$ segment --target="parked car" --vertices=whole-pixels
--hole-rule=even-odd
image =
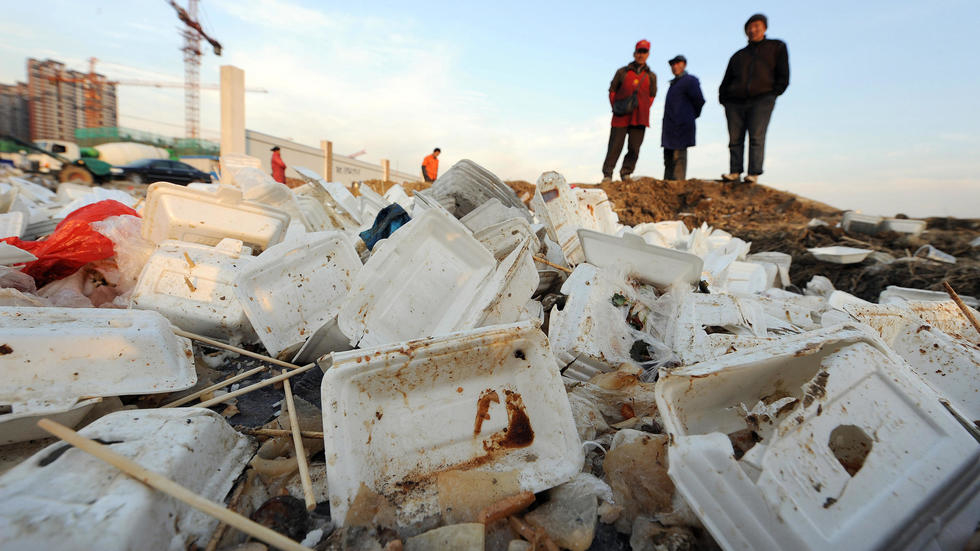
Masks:
[[[123,179],[137,184],[164,181],[176,184],[183,185],[193,182],[211,182],[211,176],[183,162],[159,159],[142,159],[122,166],[112,167],[111,172],[113,177],[117,179]]]

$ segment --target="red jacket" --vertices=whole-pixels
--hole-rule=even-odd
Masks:
[[[286,166],[280,155],[280,151],[273,151],[271,162],[272,170],[272,176],[275,181],[282,183],[286,183],[285,170]]]
[[[651,71],[647,65],[639,66],[635,61],[617,70],[611,83],[609,92],[610,106],[617,100],[624,99],[632,95],[635,89],[637,92],[638,106],[630,115],[612,116],[611,127],[644,126],[649,127],[649,114],[657,89],[656,75]]]

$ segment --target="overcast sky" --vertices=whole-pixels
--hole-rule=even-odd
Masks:
[[[877,214],[980,216],[980,58],[975,37],[980,1],[784,2],[773,1],[635,2],[484,2],[344,3],[295,0],[201,0],[201,21],[226,48],[220,58],[205,50],[201,81],[217,83],[220,64],[233,64],[246,70],[246,85],[269,89],[270,93],[246,95],[247,127],[311,145],[330,138],[338,154],[367,150],[362,159],[374,162],[389,157],[394,168],[416,173],[422,157],[439,145],[443,170],[461,158],[471,158],[506,179],[534,180],[544,170],[559,170],[571,181],[598,182],[611,119],[606,91],[614,71],[630,60],[634,42],[644,37],[653,43],[649,62],[659,78],[660,86],[636,174],[663,176],[660,121],[670,74],[666,60],[680,53],[689,59],[689,71],[699,77],[708,102],[698,123],[698,146],[690,150],[688,176],[715,179],[727,170],[727,131],[716,91],[730,55],[746,43],[742,24],[753,12],[765,12],[771,21],[768,36],[788,42],[791,70],[790,89],[778,100],[769,130],[763,183],[845,208]],[[0,24],[0,83],[25,79],[25,57],[55,58],[84,71],[87,57],[99,57],[99,71],[111,78],[182,81],[183,66],[177,17],[164,0],[90,1],[83,8],[68,0],[7,3]],[[122,87],[119,92],[120,125],[183,136],[183,91]],[[218,138],[218,92],[202,91],[201,119],[205,137]]]

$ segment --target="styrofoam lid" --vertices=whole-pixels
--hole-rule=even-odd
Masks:
[[[648,244],[640,237],[626,232],[621,238],[586,229],[578,229],[578,236],[587,262],[600,267],[618,269],[627,269],[632,276],[661,287],[665,287],[681,281],[696,285],[700,279],[704,261],[696,255]]]
[[[0,265],[9,265],[22,263],[37,260],[36,256],[29,252],[6,243],[0,243]]]
[[[155,311],[106,309],[0,307],[0,345],[6,345],[5,353],[0,356],[0,402],[8,404],[33,404],[35,409],[45,402],[61,402],[78,398],[170,392],[191,387],[197,380],[190,341],[175,336],[168,320]]]

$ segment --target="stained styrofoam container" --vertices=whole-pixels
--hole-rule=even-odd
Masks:
[[[911,234],[917,236],[921,234],[926,228],[927,224],[925,220],[887,218],[882,221],[881,228],[884,231],[894,231],[892,232]]]
[[[930,301],[945,302],[951,300],[948,294],[944,291],[935,291],[889,285],[879,294],[878,302],[881,304],[890,304],[903,303],[909,301]],[[960,295],[961,300],[966,304],[974,308],[980,307],[980,300],[973,296]]]
[[[666,287],[679,282],[696,285],[700,279],[704,260],[692,254],[647,244],[640,236],[628,234],[618,237],[580,228],[578,233],[586,261],[596,266],[628,271],[631,275],[651,284]]]
[[[542,174],[536,182],[535,194],[531,201],[531,206],[539,220],[546,226],[549,237],[559,245],[568,263],[573,266],[586,260],[576,231],[583,225],[579,210],[578,199],[561,174],[551,171]]]
[[[336,317],[342,300],[348,294],[353,278],[362,266],[351,237],[343,232],[308,233],[296,244],[283,243],[269,248],[240,270],[236,280],[235,293],[257,334],[270,355],[277,357],[284,353],[291,357],[319,327]]]
[[[149,185],[146,205],[143,212],[143,237],[155,243],[160,243],[166,240],[176,240],[213,246],[225,238],[238,239],[257,253],[281,241],[290,222],[290,215],[280,210],[256,203],[244,201],[240,190],[225,186],[214,193],[192,190],[162,181]]]
[[[528,210],[515,207],[504,206],[498,198],[492,198],[459,219],[462,223],[474,232],[477,232],[485,228],[508,220],[514,218],[522,218],[530,222]]]
[[[516,472],[521,491],[540,492],[570,479],[582,467],[583,455],[566,393],[546,338],[534,322],[489,327],[440,337],[332,354],[334,366],[326,371],[321,387],[325,449],[332,519],[342,525],[361,484],[393,501],[400,522],[407,525],[439,511],[437,481],[440,474],[450,471]],[[484,422],[473,423],[484,412]],[[493,392],[499,400],[488,399]]]
[[[832,263],[841,264],[849,264],[858,263],[862,261],[874,251],[871,250],[840,246],[824,247],[812,248],[806,249],[819,260]]]
[[[292,362],[297,365],[306,365],[332,352],[349,351],[352,347],[346,335],[340,330],[335,316],[315,330],[293,357]]]
[[[460,330],[491,325],[510,323],[520,319],[527,301],[531,299],[539,283],[539,278],[533,257],[536,242],[532,236],[519,245],[501,261],[495,270],[482,284],[468,307],[465,308],[467,314],[456,328]]]
[[[836,549],[920,549],[924,540],[940,538],[963,545],[980,519],[980,509],[974,506],[966,522],[950,522],[976,499],[980,483],[980,446],[885,343],[860,328],[839,326],[781,339],[768,346],[661,373],[656,390],[657,405],[671,440],[668,473],[679,491],[721,547],[727,550]],[[756,431],[755,445],[737,460],[732,443],[740,431]]]
[[[880,229],[883,218],[879,216],[868,215],[859,213],[854,211],[848,211],[843,214],[841,225],[846,232],[853,233],[876,234]]]
[[[623,312],[610,301],[615,294],[628,296],[628,290],[621,288],[594,266],[587,263],[579,264],[560,289],[568,298],[563,309],[553,308],[550,315],[548,336],[551,350],[565,377],[587,382],[597,374],[614,370],[620,366],[618,362],[628,359],[635,339],[629,331]]]
[[[980,361],[980,352],[973,341],[961,336],[954,330],[948,333],[933,325],[913,311],[901,305],[878,305],[867,303],[845,305],[842,309],[860,321],[872,327],[895,352],[907,361],[916,374],[940,396],[946,399],[967,419],[974,421],[980,420]],[[929,303],[941,307],[940,303]]]
[[[613,205],[605,191],[600,188],[576,187],[574,191],[579,207],[579,215],[585,228],[609,234],[615,234],[621,226]]]
[[[60,406],[40,412],[30,413],[24,413],[0,416],[0,446],[51,437],[49,433],[37,426],[37,422],[44,417],[71,428],[76,427],[103,398],[91,398],[81,400],[70,406]]]
[[[40,451],[0,477],[0,547],[10,551],[48,549],[88,551],[94,549],[151,549],[179,551],[195,546],[202,548],[218,524],[217,519],[156,491],[92,455],[62,443],[56,443]],[[198,408],[122,411],[108,414],[81,430],[80,435],[106,443],[110,449],[212,501],[223,502],[254,450],[255,445],[236,431],[217,413]]]
[[[181,329],[215,338],[254,341],[255,334],[235,291],[236,280],[241,270],[254,261],[240,241],[228,239],[221,242],[218,247],[175,241],[164,241],[156,250],[144,266],[130,300],[131,308],[158,311]]]
[[[41,434],[35,427],[21,427],[34,432],[25,433],[14,425],[42,416],[75,412],[63,418],[78,423],[86,412],[80,411],[82,398],[173,392],[190,388],[197,380],[190,340],[175,336],[168,321],[157,312],[132,310],[31,307],[0,307],[0,341],[8,352],[0,356],[0,375],[5,383],[0,386],[0,403],[11,406],[11,412],[0,415],[0,432],[8,442],[17,432],[17,440],[36,438]]]
[[[540,247],[540,243],[525,218],[511,218],[502,222],[493,224],[474,232],[474,237],[479,241],[499,260],[510,254],[513,250],[526,240],[531,239],[533,250],[537,251]]]
[[[350,293],[342,304],[338,317],[339,327],[350,339],[352,345],[373,346],[455,331],[463,318],[468,314],[467,307],[497,264],[490,252],[473,237],[467,228],[446,211],[432,208],[423,212],[381,243],[355,278]]]

